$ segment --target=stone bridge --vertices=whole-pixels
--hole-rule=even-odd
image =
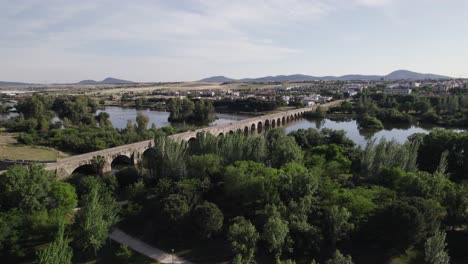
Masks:
[[[212,134],[217,136],[235,133],[243,133],[246,135],[261,133],[271,128],[282,127],[304,116],[304,112],[315,111],[317,105],[303,108],[280,112],[246,119],[227,124],[203,128],[192,131],[176,134],[169,137],[177,141],[189,141],[196,138],[197,133],[203,132]],[[58,178],[64,178],[72,175],[75,170],[83,166],[90,166],[92,159],[97,156],[103,156],[106,161],[102,172],[110,172],[112,162],[118,158],[123,158],[134,164],[141,161],[146,150],[150,149],[153,145],[153,140],[139,142],[130,144],[93,152],[78,155],[58,160],[56,162],[47,164],[46,169],[54,171]],[[320,105],[322,108],[326,108],[337,105],[342,103],[342,100]]]

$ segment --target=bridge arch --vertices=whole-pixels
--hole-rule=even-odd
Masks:
[[[272,128],[275,128],[276,126],[276,120],[274,119],[273,118],[271,123],[272,125],[271,124]]]
[[[279,117],[277,120],[277,126],[280,127],[281,125],[281,120]]]
[[[141,164],[142,162],[141,166],[145,169],[149,170],[150,174],[156,167],[155,157],[157,156],[157,152],[156,149],[152,148],[148,148],[142,153]]]
[[[73,170],[71,174],[72,176],[75,175],[98,175],[98,173],[95,167],[91,164],[84,164],[77,167]]]
[[[130,157],[126,155],[121,154],[116,156],[112,159],[111,166],[112,167],[116,166],[120,164],[125,164],[130,165],[134,164],[134,160]]]
[[[218,137],[224,137],[224,135],[221,131],[218,135]]]
[[[251,124],[250,128],[250,132],[251,134],[255,134],[256,130],[256,127],[254,122],[253,124]]]
[[[258,121],[257,128],[258,133],[261,133],[263,129],[263,124],[261,121],[259,123]]]
[[[246,126],[244,128],[244,135],[247,136],[249,135],[249,128],[250,127]]]
[[[286,118],[284,115],[282,118],[282,124],[283,126],[286,125]]]
[[[266,119],[264,123],[265,125],[265,131],[269,129],[270,127],[270,121],[268,118],[267,121]]]

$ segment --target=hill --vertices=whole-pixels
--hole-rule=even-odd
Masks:
[[[89,80],[83,80],[77,83],[80,84],[87,85],[106,84],[134,84],[135,82],[109,77],[101,81]]]
[[[274,82],[297,81],[314,81],[327,80],[336,81],[359,80],[414,80],[437,79],[449,79],[451,77],[434,74],[426,74],[414,72],[406,70],[398,70],[385,75],[366,75],[352,74],[340,76],[327,76],[319,77],[307,75],[297,74],[291,75],[287,75],[269,76],[257,78],[252,78],[234,79],[223,76],[216,76],[203,79],[198,82]]]
[[[226,76],[213,76],[208,78],[207,78],[197,81],[200,82],[230,82],[237,81],[237,80],[225,77]]]
[[[30,83],[15,82],[12,82],[0,81],[0,86],[23,86],[34,85]]]

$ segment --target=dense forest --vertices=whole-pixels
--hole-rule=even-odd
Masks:
[[[436,130],[428,135],[416,134],[406,143],[401,145],[393,141],[370,142],[365,149],[358,148],[340,131],[310,129],[297,131],[287,135],[281,130],[271,130],[263,137],[245,137],[239,134],[223,137],[201,134],[190,145],[173,142],[167,139],[159,140],[152,154],[156,161],[144,180],[144,196],[154,198],[133,200],[141,209],[126,222],[129,229],[151,242],[157,234],[184,240],[215,240],[225,244],[232,254],[232,263],[249,263],[255,260],[259,263],[316,261],[330,263],[369,263],[383,263],[410,250],[416,254],[415,261],[427,263],[448,263],[449,258],[445,244],[446,230],[456,230],[463,235],[468,219],[467,175],[468,167],[468,133],[458,133],[445,130]],[[458,250],[458,263],[463,263],[468,259]],[[440,262],[430,262],[435,255],[445,258]],[[373,253],[366,252],[366,248],[372,248]]]
[[[386,263],[391,260],[406,258],[406,263],[466,263],[468,257],[462,247],[467,243],[468,205],[468,174],[468,134],[437,129],[427,135],[415,134],[403,146],[393,141],[370,142],[364,149],[355,146],[343,131],[307,129],[286,135],[282,129],[272,129],[264,136],[247,137],[237,134],[216,137],[209,134],[198,134],[197,139],[188,143],[175,142],[164,136],[156,136],[156,145],[147,152],[142,163],[112,175],[99,175],[99,156],[93,163],[96,168],[95,176],[76,175],[66,182],[57,181],[38,165],[11,167],[0,179],[0,227],[3,231],[0,240],[2,258],[13,261],[37,259],[41,263],[69,263],[92,257],[106,246],[106,237],[112,226],[117,226],[149,243],[178,250],[196,247],[199,253],[188,256],[196,263]],[[128,199],[129,204],[121,208],[115,204],[116,199]],[[47,258],[60,258],[60,262],[48,262]],[[114,260],[118,262],[123,253],[119,251]],[[53,241],[47,246],[42,246],[45,241]]]

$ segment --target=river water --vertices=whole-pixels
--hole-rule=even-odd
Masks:
[[[328,128],[334,130],[342,130],[346,131],[348,137],[357,144],[364,147],[368,140],[375,138],[378,140],[385,138],[388,140],[394,139],[403,144],[411,134],[418,133],[429,133],[433,127],[427,127],[418,125],[404,126],[391,126],[379,131],[360,130],[356,121],[351,119],[345,119],[340,121],[327,119],[315,120],[301,119],[290,124],[284,128],[287,133],[301,129],[314,128],[320,130],[324,128]],[[105,112],[109,113],[112,122],[114,127],[121,128],[125,127],[129,119],[134,121],[138,112],[140,112],[148,116],[150,120],[149,124],[154,123],[158,128],[170,125],[167,120],[169,116],[169,112],[165,112],[149,110],[138,110],[130,108],[112,107],[106,107]],[[226,124],[253,117],[248,115],[228,114],[218,113],[217,116],[219,118],[209,125],[212,126]]]
[[[170,113],[168,112],[149,110],[150,109],[144,110],[132,108],[126,108],[111,106],[106,108],[103,110],[99,110],[95,113],[98,114],[101,112],[107,112],[110,116],[110,120],[115,128],[121,129],[126,127],[128,120],[131,120],[135,122],[137,113],[141,113],[149,117],[149,121],[148,128],[154,123],[158,129],[159,128],[171,125],[168,119]],[[222,125],[232,123],[241,120],[246,119],[252,116],[244,115],[217,113],[217,119],[209,125],[211,126]]]
[[[385,138],[388,140],[394,139],[403,144],[411,134],[418,133],[429,133],[433,127],[428,127],[419,125],[403,126],[391,126],[379,131],[372,131],[359,129],[356,121],[351,119],[337,120],[324,119],[320,120],[314,120],[302,119],[289,124],[284,128],[287,133],[301,129],[314,128],[320,130],[324,128],[328,128],[334,130],[344,130],[349,138],[359,145],[364,147],[369,140],[374,138],[378,140]],[[159,128],[171,125],[168,121],[169,112],[156,111],[152,110],[143,110],[131,108],[125,108],[113,106],[109,106],[102,110],[97,110],[96,115],[103,111],[109,113],[111,121],[114,127],[122,129],[126,127],[128,119],[135,121],[138,112],[148,116],[149,118],[149,127],[153,123]],[[227,124],[252,117],[247,115],[217,113],[217,119],[209,125],[211,126]],[[0,114],[0,120],[4,120],[17,115],[16,113]]]
[[[334,130],[342,130],[346,131],[348,137],[358,145],[365,147],[368,141],[368,140],[375,139],[378,141],[384,138],[391,141],[393,139],[400,143],[404,143],[408,137],[415,133],[422,133],[427,134],[431,131],[432,127],[423,127],[415,125],[405,126],[398,126],[386,127],[384,130],[374,131],[359,129],[356,120],[349,119],[340,121],[327,119],[317,120],[311,120],[303,119],[286,127],[285,129],[287,133],[301,129],[314,128],[320,130],[326,128]]]

